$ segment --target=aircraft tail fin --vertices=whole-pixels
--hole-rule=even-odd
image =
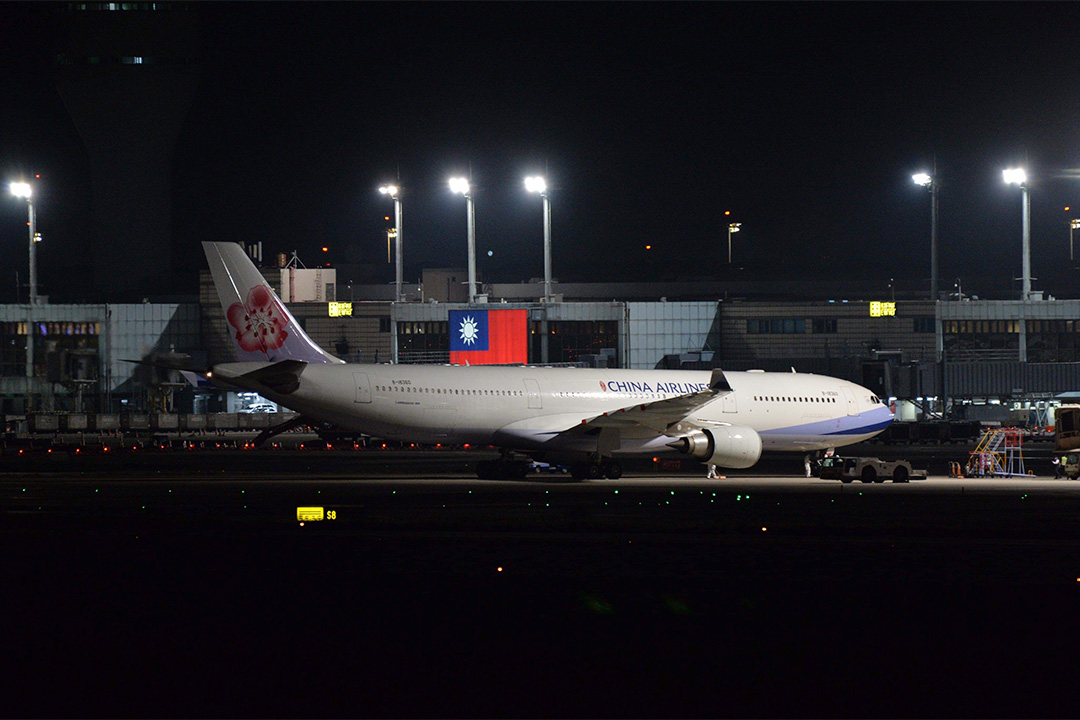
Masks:
[[[203,247],[238,356],[240,361],[268,361],[295,360],[316,364],[339,363],[343,361],[327,353],[309,338],[292,315],[278,298],[240,245],[236,243],[203,242]]]

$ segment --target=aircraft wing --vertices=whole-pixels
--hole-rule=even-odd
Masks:
[[[732,391],[730,386],[721,369],[714,369],[707,389],[658,401],[634,405],[620,410],[601,414],[591,418],[583,418],[579,424],[558,434],[562,437],[581,434],[593,434],[602,428],[611,427],[623,429],[644,427],[657,433],[666,433],[671,426],[683,420],[693,411]]]

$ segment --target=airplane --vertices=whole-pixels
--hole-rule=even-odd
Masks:
[[[300,414],[286,426],[317,422],[387,440],[422,443],[489,445],[500,449],[500,459],[478,463],[477,475],[484,479],[525,477],[534,460],[569,466],[574,479],[619,478],[623,472],[619,459],[634,456],[688,457],[726,468],[744,469],[755,465],[764,451],[821,451],[861,442],[883,431],[893,421],[893,413],[872,391],[843,379],[796,372],[597,369],[534,366],[374,364],[351,364],[329,354],[309,338],[238,243],[202,243],[240,361],[215,364],[206,375],[218,383],[252,392]]]

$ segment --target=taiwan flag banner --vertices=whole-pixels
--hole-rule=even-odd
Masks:
[[[508,310],[449,310],[450,364],[525,364],[528,360],[528,334],[527,311],[523,309]]]

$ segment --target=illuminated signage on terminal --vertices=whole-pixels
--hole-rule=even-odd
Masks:
[[[869,313],[871,318],[872,317],[895,316],[896,312],[895,302],[885,302],[873,301],[869,303]]]
[[[352,316],[352,302],[328,302],[328,313],[330,317]]]

